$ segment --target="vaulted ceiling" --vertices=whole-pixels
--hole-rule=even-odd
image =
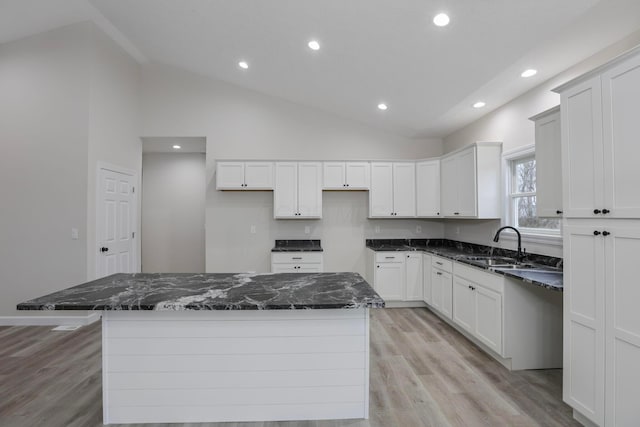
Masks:
[[[412,137],[441,137],[483,115],[614,42],[640,29],[640,0],[242,0],[1,0],[0,5],[0,43],[75,22],[93,20],[139,60],[168,64],[301,104],[311,106],[394,133]],[[433,26],[432,19],[438,12],[447,12],[452,22],[446,27]],[[519,74],[527,68],[537,68],[538,75],[525,79]],[[320,49],[314,52],[306,45],[311,39],[319,41]],[[474,109],[471,105],[480,99],[487,102],[485,109]],[[388,105],[386,112],[376,108],[381,101]],[[245,60],[250,68],[242,70],[237,63]]]

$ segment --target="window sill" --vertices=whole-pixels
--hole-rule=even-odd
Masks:
[[[532,243],[548,245],[557,246],[562,246],[562,234],[539,234],[533,233],[521,232],[522,242],[525,243]],[[500,237],[510,241],[516,241],[517,237],[516,233],[510,230],[506,230],[502,232]]]

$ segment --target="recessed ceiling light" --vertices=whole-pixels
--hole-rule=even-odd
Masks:
[[[383,111],[388,109],[388,107],[385,103],[381,103],[376,107],[380,110],[384,110]]]
[[[450,19],[448,15],[444,13],[439,13],[433,18],[433,22],[436,26],[443,27],[448,25],[450,21]]]
[[[535,76],[533,75],[537,74],[537,70],[533,69],[528,69],[523,72],[522,72],[521,76],[525,78]]]
[[[173,145],[173,146],[172,148],[177,150],[182,148],[181,147],[180,145]]]
[[[314,40],[312,40],[308,42],[308,47],[313,50],[316,51],[320,49],[320,45],[318,41]]]
[[[239,67],[243,69],[248,69],[249,67],[248,63],[245,61],[240,61],[238,64]]]
[[[485,106],[486,104],[486,103],[482,101],[479,101],[474,104],[473,105],[474,108],[481,108]]]

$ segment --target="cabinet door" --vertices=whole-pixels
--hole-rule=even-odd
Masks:
[[[468,217],[473,217],[477,216],[477,201],[476,148],[472,147],[458,154],[457,156],[458,200],[458,215],[454,214],[455,216]]]
[[[416,205],[418,217],[435,217],[440,216],[440,160],[417,162],[416,169]]]
[[[393,163],[393,203],[395,216],[404,217],[415,217],[416,213],[415,194],[415,163]]]
[[[369,195],[370,210],[369,217],[391,217],[393,213],[393,168],[391,163],[371,163],[371,187]]]
[[[395,262],[383,263],[381,262],[376,264],[375,279],[375,290],[385,301],[400,301],[404,300],[404,295],[403,291],[405,279],[405,267],[404,262]]]
[[[601,234],[595,236],[594,231],[602,232],[603,228],[594,227],[589,221],[568,221],[564,229],[563,249],[564,261],[563,318],[563,400],[599,426],[604,424],[604,400],[605,342],[604,338],[605,290],[604,255],[604,238]]]
[[[602,75],[603,126],[604,176],[604,203],[603,207],[611,211],[605,217],[624,218],[640,218],[640,191],[637,186],[640,181],[640,167],[638,167],[638,158],[640,158],[640,122],[638,112],[638,102],[640,98],[640,57],[636,57],[626,61]]]
[[[300,162],[298,165],[298,217],[303,218],[321,218],[322,214],[322,184],[321,180],[322,174],[322,164],[318,162]]]
[[[442,215],[451,217],[455,216],[455,212],[458,212],[458,184],[457,163],[455,155],[441,160],[441,211]]]
[[[445,272],[443,271],[441,276],[442,290],[442,303],[441,310],[443,314],[447,317],[451,319],[452,318],[453,300],[453,277],[451,273]]]
[[[475,293],[473,289],[475,285],[468,281],[456,276],[453,279],[453,301],[452,320],[460,326],[470,332],[475,334],[475,319],[476,315],[475,308]]]
[[[432,266],[432,260],[430,255],[423,254],[423,301],[428,304],[432,305]]]
[[[631,225],[607,226],[603,229],[612,234],[603,238],[605,247],[606,302],[605,313],[607,313],[605,324],[606,350],[605,356],[606,368],[605,406],[606,410],[605,426],[637,426],[640,419],[640,407],[637,400],[640,395],[640,369],[638,365],[640,361],[640,311],[637,306],[640,299],[640,289],[638,275],[638,254],[640,254],[640,220]]]
[[[362,190],[368,190],[370,187],[370,165],[366,162],[346,162],[346,176],[345,180],[347,189]]]
[[[561,95],[562,172],[564,217],[595,217],[594,209],[602,209],[604,205],[603,194],[604,190],[603,171],[602,118],[601,87],[600,76],[595,77],[565,91]]]
[[[443,297],[443,276],[444,272],[438,269],[432,267],[431,272],[431,287],[432,285],[431,293],[431,301],[433,308],[439,311],[442,311]]]
[[[216,189],[244,189],[244,162],[218,162],[216,166]]]
[[[293,162],[276,162],[274,197],[274,214],[275,218],[297,218],[298,209],[297,194],[298,182],[297,167],[297,163]]]
[[[476,327],[475,335],[485,344],[497,353],[503,355],[502,346],[502,295],[479,285],[474,285],[474,289],[476,305],[476,317],[475,321]]]
[[[405,260],[406,272],[405,280],[406,286],[406,300],[411,301],[423,301],[423,263],[422,254],[418,253],[408,253]]]
[[[264,190],[270,190],[274,188],[273,183],[273,163],[269,162],[245,162],[244,173],[244,177],[245,189]]]
[[[323,167],[323,188],[327,190],[342,190],[346,189],[345,172],[345,162],[324,162]]]
[[[560,113],[559,110],[549,115],[543,117],[535,121],[535,138],[536,176],[536,209],[538,217],[555,217],[562,216],[562,182]]]

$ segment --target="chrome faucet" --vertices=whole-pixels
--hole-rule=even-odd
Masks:
[[[516,260],[520,263],[523,259],[522,251],[521,246],[521,233],[515,227],[509,226],[504,226],[497,230],[497,231],[493,239],[494,243],[499,241],[499,237],[502,231],[506,229],[510,229],[514,231],[517,235],[517,253]]]

